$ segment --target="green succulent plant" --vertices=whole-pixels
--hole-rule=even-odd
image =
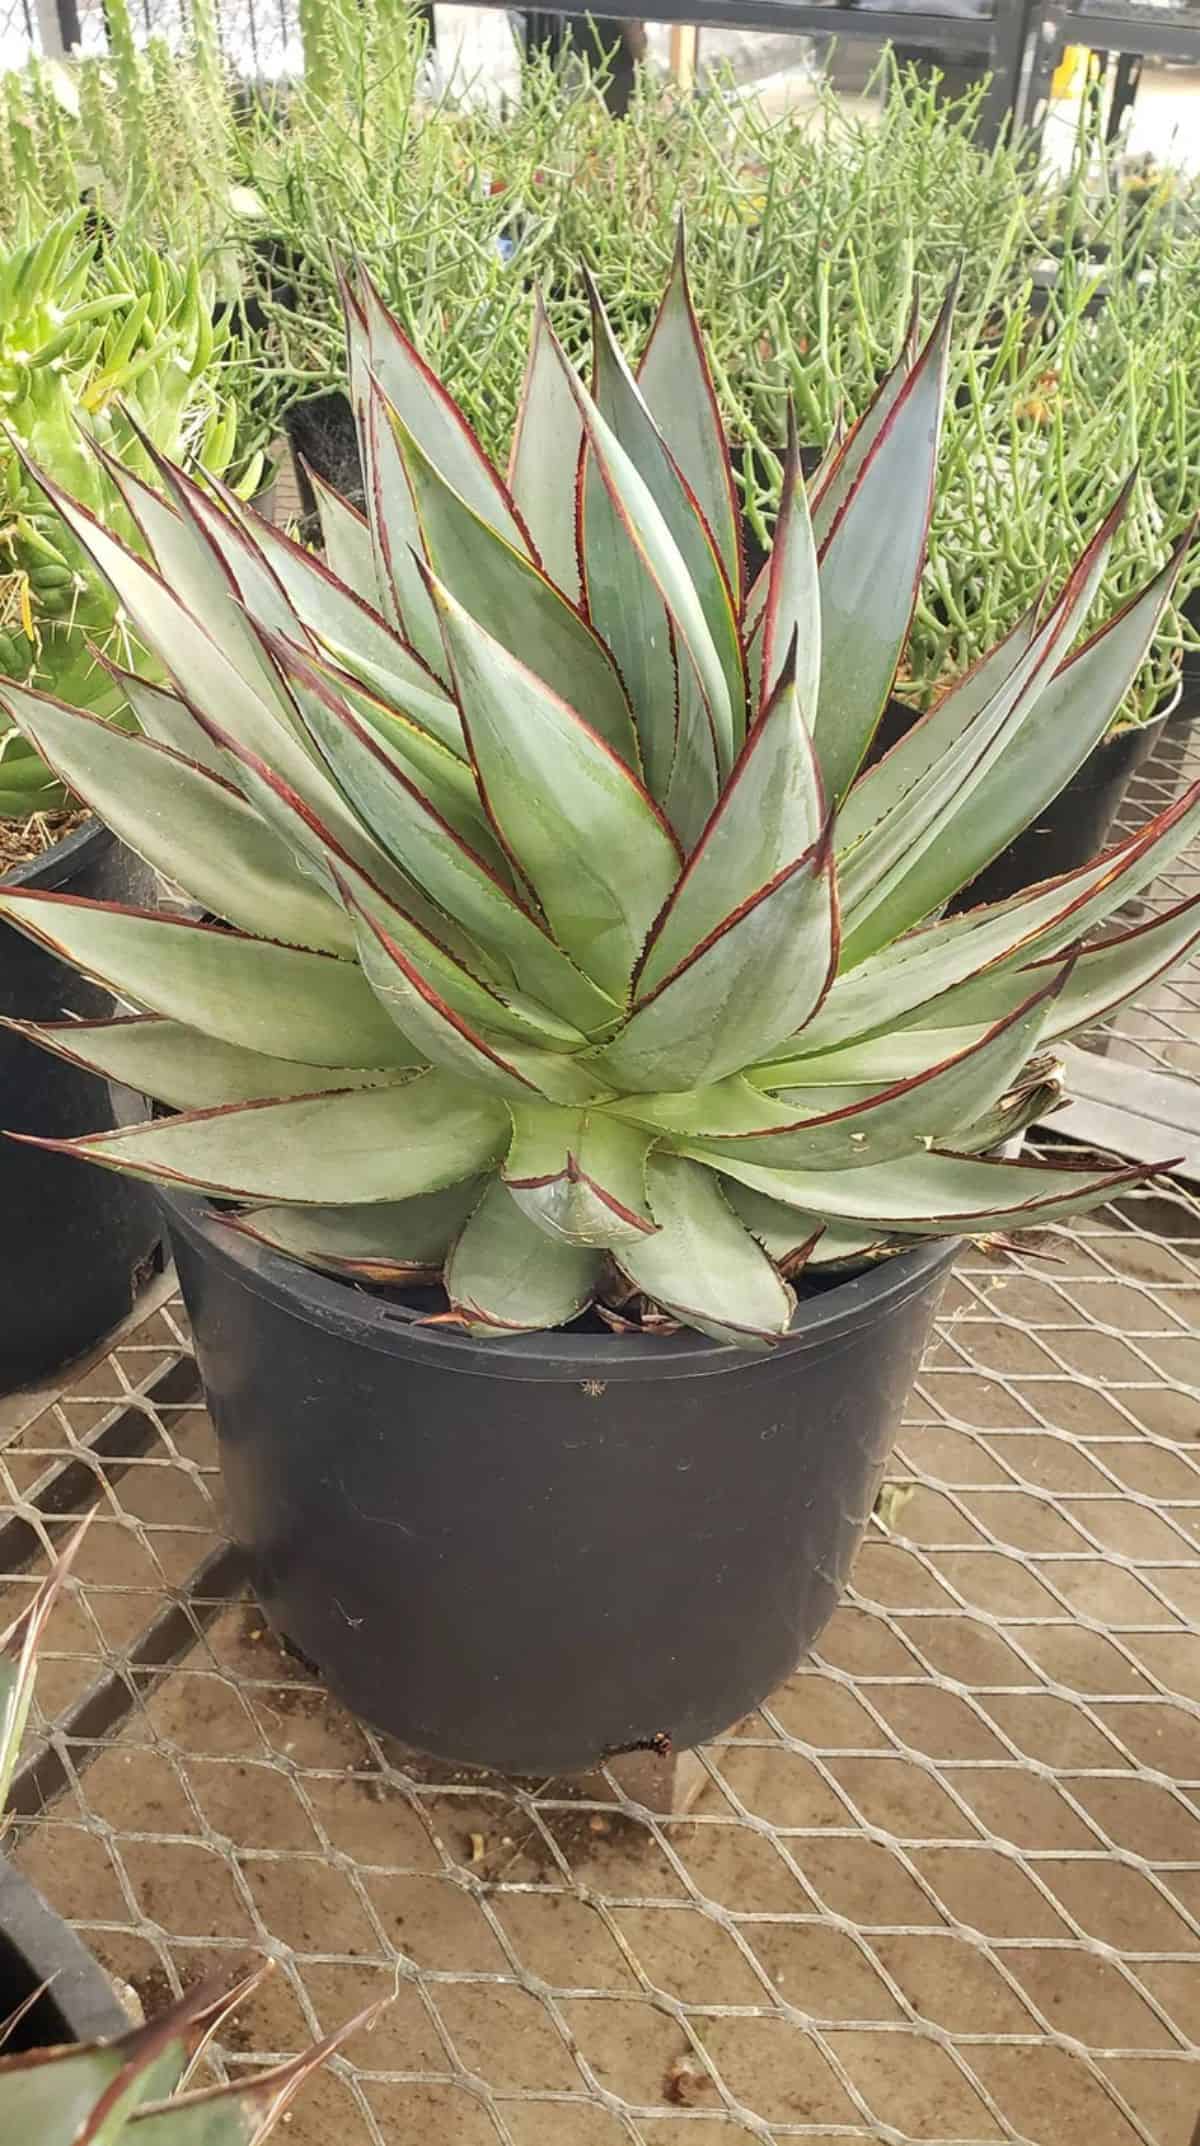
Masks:
[[[1058,207],[1057,255],[1042,262],[1052,279],[1050,289],[1017,282],[983,334],[967,341],[959,334],[927,567],[906,657],[905,693],[922,700],[971,663],[1012,625],[1044,582],[1064,572],[1124,470],[1137,469],[1129,510],[1115,538],[1091,615],[1095,624],[1120,606],[1186,531],[1200,497],[1200,417],[1193,389],[1200,339],[1194,295],[1200,270],[1200,237],[1159,198],[1132,217],[1103,133],[1103,116],[1085,112]],[[1200,547],[1187,558],[1141,671],[1117,714],[1121,725],[1146,721],[1160,711],[1176,684],[1189,604],[1200,575]]]
[[[51,484],[51,501],[117,591],[134,631],[176,681],[174,693],[127,680],[145,736],[122,736],[26,690],[4,693],[15,721],[72,788],[216,922],[4,890],[0,914],[111,987],[135,1014],[25,1033],[152,1096],[177,1114],[51,1147],[225,1202],[230,1226],[317,1268],[382,1283],[442,1275],[451,1318],[486,1336],[560,1325],[593,1304],[617,1323],[650,1306],[721,1340],[761,1346],[787,1331],[797,1275],[945,1234],[1001,1231],[1082,1211],[1143,1172],[1008,1160],[993,1152],[1056,1098],[1052,1043],[1120,1002],[1200,935],[1199,901],[1081,951],[1083,937],[1146,884],[1200,824],[1200,786],[1097,862],[998,905],[942,920],[941,907],[1044,806],[1107,728],[1168,599],[1179,555],[1071,656],[1128,496],[1118,497],[1053,601],[1038,605],[881,760],[865,765],[909,627],[934,491],[951,303],[806,490],[793,437],[771,561],[746,590],[731,470],[681,252],[635,379],[596,304],[593,391],[589,393],[539,314],[507,475],[501,476],[367,280],[345,291],[350,373],[368,482],[368,518],[323,493],[324,563],[215,489],[160,461],[159,488],[114,472],[157,566],[148,566]]]
[[[94,652],[128,658],[129,646],[115,596],[27,473],[27,459],[56,476],[91,511],[134,543],[138,537],[110,474],[110,459],[149,472],[151,449],[192,460],[218,475],[228,470],[240,447],[238,409],[222,391],[220,374],[231,331],[214,325],[197,264],[175,268],[148,246],[96,256],[84,209],[0,255],[0,412],[8,435],[0,445],[0,676],[50,689],[61,699],[111,718],[123,714],[125,698]],[[63,804],[63,791],[19,733],[0,719],[0,817],[22,818]],[[261,458],[242,456],[242,477],[254,484]]]
[[[211,1979],[196,1986],[157,2018],[115,2040],[10,2050],[15,2035],[43,1990],[37,1989],[6,2019],[0,2018],[0,2138],[9,2146],[177,2146],[261,2146],[309,2076],[352,2034],[371,2024],[382,2008],[375,2004],[311,2049],[244,2082],[184,2090],[212,2040],[239,2005],[259,1987],[271,1969],[265,1962],[228,1989]],[[85,1521],[50,1567],[26,1608],[0,1638],[0,1814],[8,1795],[32,1699],[39,1643],[86,1527]]]
[[[32,56],[22,70],[5,72],[0,93],[0,230],[9,244],[21,236],[22,218],[29,214],[38,229],[87,201],[99,230],[114,230],[122,243],[134,236],[174,247],[181,231],[209,260],[228,238],[230,193],[237,167],[237,132],[233,103],[222,64],[212,0],[196,0],[180,35],[137,40],[128,0],[112,0],[105,13],[106,53],[58,60]]]

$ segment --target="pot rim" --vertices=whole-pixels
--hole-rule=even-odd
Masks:
[[[1098,749],[1102,749],[1115,743],[1136,736],[1143,736],[1154,731],[1159,726],[1173,720],[1178,712],[1184,689],[1183,673],[1178,673],[1173,688],[1166,697],[1143,722],[1126,724],[1117,729],[1109,729],[1100,740]]]
[[[112,845],[116,839],[111,830],[93,814],[84,824],[62,837],[42,853],[15,866],[0,876],[0,886],[11,887],[34,886],[43,891],[54,891],[72,878],[84,861],[84,852]]]
[[[46,1982],[45,1998],[62,2021],[69,2039],[81,2043],[114,2038],[127,2031],[131,2024],[112,1990],[109,1979],[70,1924],[51,1907],[27,1878],[5,1858],[0,1857],[0,1931],[6,1946],[26,1964],[32,1989]]]
[[[549,1330],[491,1340],[424,1324],[411,1308],[369,1295],[355,1284],[306,1267],[222,1225],[218,1214],[206,1199],[156,1186],[173,1235],[186,1237],[195,1249],[236,1269],[246,1291],[328,1333],[376,1353],[481,1376],[531,1380],[594,1378],[611,1381],[700,1376],[736,1371],[808,1349],[848,1343],[892,1306],[927,1288],[932,1275],[949,1271],[963,1239],[928,1237],[797,1305],[791,1328],[775,1349],[762,1354],[710,1339],[690,1329],[667,1337],[642,1334],[583,1334]]]
[[[1161,720],[1167,727],[1182,728],[1193,725],[1200,714],[1200,705],[1194,692],[1195,680],[1186,678],[1181,668],[1174,692],[1155,720]],[[1190,686],[1194,689],[1190,692],[1186,690]]]

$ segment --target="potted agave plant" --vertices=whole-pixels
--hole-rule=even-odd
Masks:
[[[996,907],[942,923],[938,910],[1052,793],[1066,755],[1106,728],[1172,587],[1170,569],[1068,661],[1125,502],[1118,498],[1049,609],[1027,619],[868,773],[859,774],[903,649],[925,546],[943,399],[950,302],[916,361],[889,377],[810,502],[792,448],[769,568],[745,589],[731,471],[681,253],[635,379],[595,307],[595,392],[586,390],[539,313],[510,464],[502,477],[365,279],[345,299],[370,516],[322,494],[326,562],[164,460],[154,486],[122,476],[152,567],[51,485],[51,498],[177,686],[140,697],[144,737],[124,737],[29,691],[5,696],[25,735],[125,841],[192,892],[208,922],[26,889],[0,894],[3,916],[110,987],[131,1010],[108,1022],[31,1028],[33,1040],[156,1099],[147,1122],[60,1145],[161,1188],[219,1439],[233,1523],[269,1616],[355,1709],[411,1744],[448,1758],[553,1773],[648,1743],[686,1747],[727,1726],[789,1673],[832,1611],[870,1509],[956,1241],[1079,1213],[1143,1174],[996,1153],[1056,1098],[1055,1040],[1117,1004],[1200,935],[1197,902],[1080,952],[1080,940],[1151,878],[1200,824],[1200,787],[1101,861]]]
[[[375,2005],[302,2055],[237,2084],[184,2091],[211,2040],[271,1970],[268,1962],[247,1974],[231,1990],[206,1980],[148,2024],[132,2027],[103,1968],[14,1866],[0,1857],[0,2137],[14,2146],[192,2146],[261,2146],[311,2073],[353,2033],[372,2022],[382,2007]],[[28,1606],[0,1640],[0,1814],[4,1810],[32,1700],[38,1645],[83,1533],[81,1527],[48,1571]]]
[[[236,450],[238,414],[214,386],[227,331],[213,330],[197,272],[166,268],[149,249],[95,259],[84,210],[0,255],[0,406],[8,432],[0,451],[0,677],[41,688],[108,721],[131,721],[125,692],[103,665],[130,648],[115,598],[26,474],[22,452],[53,472],[98,514],[135,537],[101,454],[148,468],[146,442],[223,472]],[[52,1156],[11,1148],[0,1162],[0,1203],[7,1223],[0,1249],[0,1392],[76,1356],[129,1310],[133,1283],[162,1233],[152,1202],[134,1183],[83,1183]],[[153,872],[81,811],[20,732],[0,716],[0,883],[100,899],[151,901],[156,887]],[[74,1066],[53,1068],[12,1029],[0,1034],[0,1085],[8,1125],[44,1131],[52,1121],[63,1134],[95,1124],[109,1108],[105,1089]],[[112,1009],[109,995],[8,930],[0,931],[0,1014],[95,1016]]]

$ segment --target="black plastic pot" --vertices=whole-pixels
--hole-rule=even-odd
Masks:
[[[352,406],[341,389],[332,389],[293,405],[285,414],[283,421],[295,464],[297,483],[304,512],[309,518],[317,512],[316,496],[307,474],[308,470],[361,509],[365,509],[364,483]]]
[[[1026,829],[949,904],[951,912],[1007,898],[1047,878],[1082,866],[1100,853],[1123,802],[1129,783],[1152,751],[1157,750],[1169,718],[1165,712],[1145,724],[1118,732],[1101,740],[1060,793],[1044,809],[1035,822]],[[873,766],[917,721],[921,712],[897,696],[890,697],[864,765]]]
[[[908,731],[920,718],[922,711],[896,695],[891,695],[887,702],[864,761],[864,769],[874,766]]]
[[[4,2043],[5,2055],[68,2043],[105,2039],[119,2035],[131,2025],[115,1998],[110,1980],[67,1923],[57,1915],[17,1870],[0,1858],[0,2020],[6,2019],[38,1989],[43,1991]]]
[[[146,1188],[103,1170],[82,1169],[72,1159],[0,1139],[0,1393],[49,1371],[77,1356],[129,1312],[138,1275],[152,1264],[163,1235],[158,1211]],[[110,1090],[98,1079],[0,1028],[0,1128],[59,1137],[108,1128],[116,1122]],[[90,823],[6,877],[5,884],[112,901],[154,903],[155,876],[97,823]],[[0,1013],[38,1021],[69,1016],[94,1017],[113,1010],[110,995],[0,921]]]
[[[1165,718],[1160,716],[1149,722],[1116,732],[1101,740],[1065,787],[1033,822],[950,905],[952,911],[1005,899],[1045,879],[1087,864],[1103,850],[1132,778],[1159,740]]]
[[[792,1334],[770,1354],[750,1355],[688,1333],[665,1337],[570,1331],[489,1343],[418,1323],[413,1311],[300,1268],[225,1229],[206,1203],[167,1196],[171,1237],[220,1446],[233,1536],[249,1552],[254,1586],[268,1617],[356,1712],[409,1745],[442,1758],[542,1776],[588,1768],[602,1756],[667,1740],[685,1749],[726,1728],[790,1675],[833,1613],[869,1515],[955,1246],[922,1245],[800,1303]]]

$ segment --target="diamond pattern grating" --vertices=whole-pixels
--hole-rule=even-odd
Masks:
[[[305,2093],[283,2134],[297,2146],[730,2146],[736,2141],[1020,2142],[1028,2146],[1189,2146],[1200,2088],[1200,1201],[1163,1182],[1009,1255],[968,1247],[950,1285],[849,1594],[816,1650],[762,1710],[701,1753],[702,1790],[684,1817],[658,1816],[611,1774],[580,1782],[516,1782],[420,1762],[354,1722],[271,1637],[222,1538],[216,1451],[190,1360],[183,1310],[164,1281],[111,1351],[61,1390],[0,1404],[4,1620],[80,1509],[96,1513],[42,1669],[32,1750],[17,1787],[17,1859],[148,2011],[200,1974],[266,1954],[278,1968],[216,2054],[226,2074],[295,2050],[382,1993],[395,2002]],[[1110,1051],[1179,1072],[1200,1046],[1195,970],[1119,1021]],[[1155,906],[1196,886],[1195,852],[1151,896]],[[1142,784],[1143,811],[1180,768]]]

